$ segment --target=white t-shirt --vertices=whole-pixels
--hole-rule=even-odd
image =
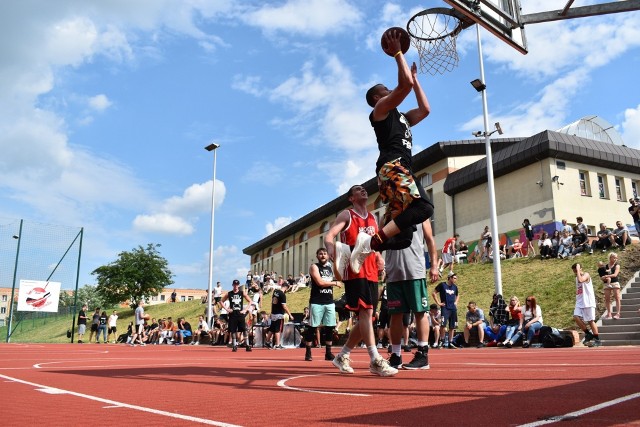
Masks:
[[[214,298],[218,298],[221,297],[222,291],[222,287],[220,286],[216,286],[214,289]]]
[[[596,307],[596,300],[591,279],[591,278],[586,282],[583,283],[579,282],[576,276],[576,308],[587,308]]]
[[[540,305],[536,305],[536,312],[535,316],[533,316],[531,310],[525,305],[520,308],[522,313],[523,313],[524,323],[522,324],[526,324],[529,321],[535,317],[539,317],[538,321],[543,325],[543,321],[541,309]]]
[[[113,314],[109,316],[108,322],[108,326],[111,327],[116,327],[116,323],[118,318],[118,315],[117,314]]]

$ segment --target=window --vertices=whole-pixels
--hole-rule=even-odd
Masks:
[[[287,240],[283,243],[282,248],[283,251],[289,249],[289,241]]]
[[[151,301],[156,301],[158,300],[158,296],[152,296],[151,299]]]
[[[193,296],[188,296],[188,301],[191,301],[195,298]]]
[[[607,183],[606,176],[598,174],[597,176],[598,188],[598,192],[599,198],[603,199],[607,199],[608,198],[607,189]]]
[[[579,171],[579,178],[580,192],[582,196],[590,196],[589,191],[588,173],[585,171]]]
[[[165,300],[166,296],[165,295],[161,295],[160,298],[160,300],[164,302],[166,299]]]
[[[615,183],[616,197],[617,201],[624,201],[625,197],[624,192],[625,194],[624,187],[624,183],[623,179],[619,177],[615,177]]]
[[[0,314],[6,314],[6,307],[1,307],[0,310]]]
[[[561,170],[565,170],[566,169],[566,165],[564,161],[556,161],[556,167]]]
[[[322,224],[321,228],[321,232],[324,233],[328,232],[330,227],[330,225],[328,221],[326,221]]]
[[[419,180],[422,187],[426,187],[432,185],[432,176],[429,174],[425,174],[420,177]]]
[[[300,240],[298,241],[303,242],[308,240],[308,235],[306,231],[302,232],[302,233],[300,237]]]
[[[638,185],[636,181],[632,181],[631,185],[632,187],[632,194],[634,198],[638,198]]]
[[[6,302],[8,300],[8,296],[6,295],[2,295],[2,302]]]
[[[181,296],[180,299],[181,302],[185,302],[186,300],[186,296]]]

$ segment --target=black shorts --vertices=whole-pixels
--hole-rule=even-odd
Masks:
[[[108,329],[108,333],[111,334],[113,333],[114,335],[117,331],[117,327],[113,326],[115,327],[109,327]]]
[[[279,319],[275,320],[272,319],[269,327],[269,331],[273,333],[281,333],[283,329],[284,321],[283,319]]]
[[[228,326],[228,331],[231,333],[242,332],[246,332],[246,327],[245,316],[241,314],[235,314],[233,313],[229,315]]]
[[[221,301],[221,297],[214,297],[215,304],[216,303],[217,303]]]
[[[358,312],[361,308],[373,310],[377,305],[378,299],[378,286],[377,282],[369,281],[364,278],[359,278],[345,281],[345,289],[346,301],[345,308],[351,311]]]
[[[451,330],[457,328],[457,309],[454,310],[443,307],[441,310],[443,320],[442,322],[442,326],[447,327]]]
[[[389,315],[388,310],[380,310],[379,314],[378,315],[378,328],[380,328],[385,329],[389,327]]]
[[[91,327],[91,331],[93,332],[97,332],[98,328],[98,324],[92,324]]]

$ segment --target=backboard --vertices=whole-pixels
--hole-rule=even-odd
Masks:
[[[520,0],[443,0],[448,4],[471,20],[477,23],[493,34],[497,37],[523,54],[527,54],[528,52],[524,28],[521,18],[521,13]]]

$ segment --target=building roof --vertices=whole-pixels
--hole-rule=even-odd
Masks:
[[[523,167],[549,157],[634,173],[640,173],[640,151],[625,146],[587,139],[563,133],[547,130],[509,145],[500,147],[493,155],[494,177],[500,177]],[[487,182],[486,157],[472,164],[451,173],[447,178],[444,185],[444,192],[450,196]]]
[[[299,231],[332,215],[336,215],[350,205],[347,199],[343,196],[339,196],[302,217],[251,245],[243,249],[243,253],[250,256],[262,249],[270,246],[287,238],[293,238]],[[445,141],[438,142],[413,156],[413,170],[418,171],[446,158],[485,154],[484,139],[473,139],[471,140]],[[493,147],[508,147],[524,139],[522,138],[496,138],[491,141]],[[369,193],[373,194],[378,191],[376,178],[374,177],[362,184]]]

